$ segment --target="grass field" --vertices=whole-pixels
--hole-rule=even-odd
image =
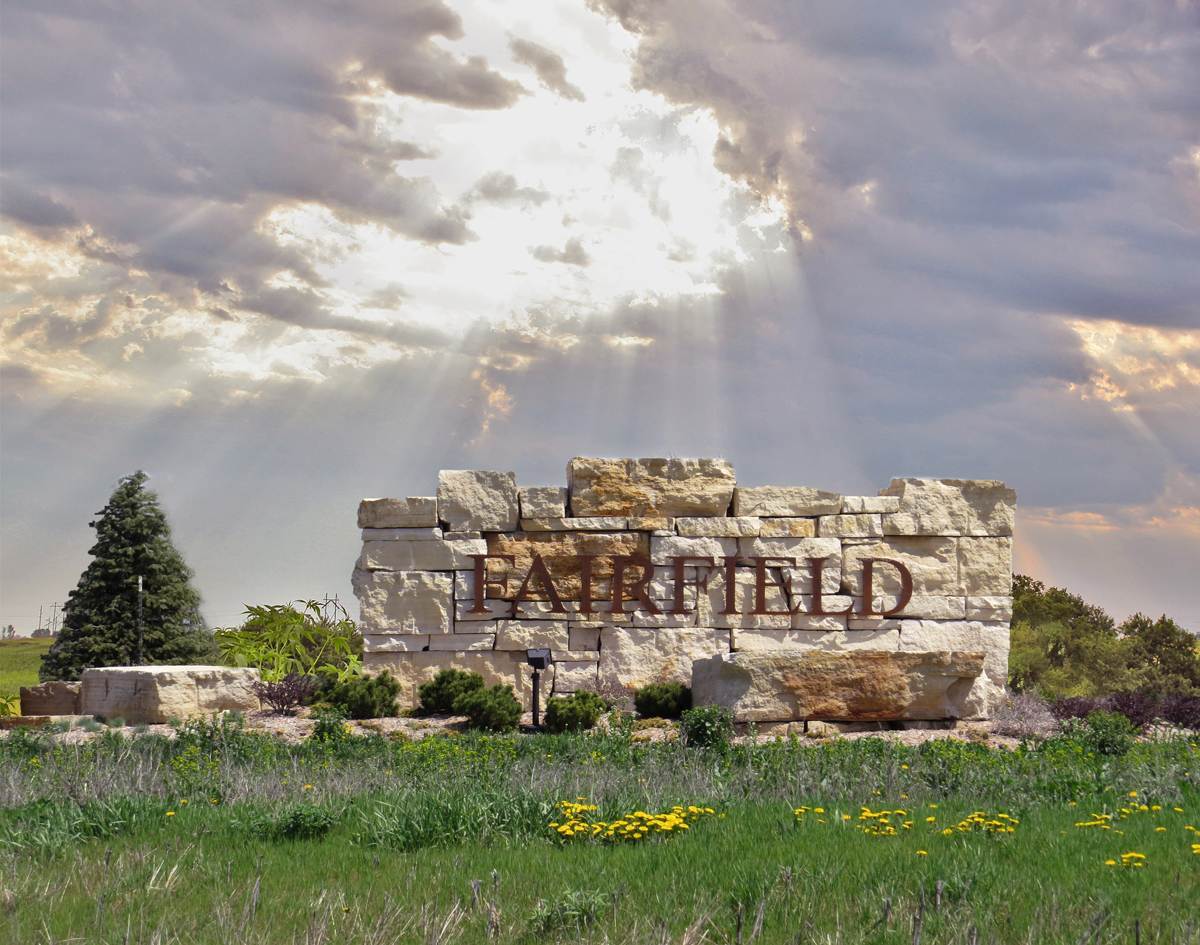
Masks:
[[[1,939],[14,942],[347,943],[717,942],[1038,943],[1198,941],[1200,883],[1200,742],[1182,738],[1139,744],[1121,754],[1101,755],[1085,739],[1060,737],[1011,751],[943,741],[912,748],[874,738],[815,746],[794,741],[706,751],[670,744],[642,745],[621,733],[606,736],[436,737],[414,743],[332,736],[293,746],[233,729],[196,725],[173,742],[149,735],[130,740],[112,731],[87,746],[54,745],[43,735],[20,733],[0,744]],[[600,806],[585,819],[667,811],[676,804],[714,808],[684,828],[617,843],[562,837],[548,824],[564,822],[556,802],[583,797]]]
[[[18,696],[20,686],[36,685],[42,655],[46,652],[52,642],[50,638],[0,640],[0,699]]]

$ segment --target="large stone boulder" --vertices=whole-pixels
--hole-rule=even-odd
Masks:
[[[667,459],[663,458],[615,459],[577,457],[570,460],[567,471],[572,516],[725,516],[730,505],[735,487],[735,475],[732,466],[723,459]]]
[[[156,724],[228,710],[247,711],[260,709],[260,702],[252,687],[261,677],[256,669],[213,666],[166,666],[112,667],[88,669],[82,673],[81,714],[108,719],[119,718],[130,724]]]
[[[880,494],[899,497],[898,511],[883,515],[883,533],[890,535],[1004,536],[1012,534],[1015,516],[1016,493],[1001,481],[991,480],[897,478]]]
[[[984,666],[983,652],[895,652],[860,650],[841,653],[787,650],[749,650],[695,660],[692,664],[693,702],[697,705],[722,705],[732,710],[736,721],[848,720],[919,720],[959,718],[968,714],[964,701]]]
[[[80,711],[80,701],[81,683],[66,681],[50,681],[29,687],[21,687],[19,691],[21,714],[27,716],[43,715],[52,716],[77,715]]]

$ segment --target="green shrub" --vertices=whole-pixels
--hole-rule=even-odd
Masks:
[[[363,639],[343,607],[335,602],[309,600],[283,605],[248,606],[246,610],[246,619],[241,627],[218,629],[214,631],[223,659],[231,665],[258,668],[265,682],[278,682],[290,674],[301,676],[325,676],[341,682],[358,676],[362,668]]]
[[[571,933],[577,935],[596,922],[613,901],[615,897],[610,893],[588,890],[571,890],[556,901],[538,900],[530,919],[530,931],[537,936],[557,935],[561,933]]]
[[[678,682],[662,682],[650,684],[635,691],[634,700],[637,713],[644,718],[655,718],[680,719],[683,712],[692,707],[692,696],[690,688]]]
[[[296,840],[317,838],[326,834],[336,823],[337,817],[326,808],[306,802],[301,802],[285,806],[277,812],[269,814],[260,814],[252,818],[249,823],[250,831],[259,838],[271,840]]]
[[[710,705],[685,710],[681,717],[681,729],[684,744],[704,748],[723,748],[729,746],[734,733],[732,712],[723,706]]]
[[[319,742],[335,745],[346,741],[350,736],[344,712],[336,708],[323,708],[314,713],[315,724],[311,737]]]
[[[554,733],[585,730],[593,727],[601,715],[608,707],[605,701],[595,693],[587,691],[579,691],[568,697],[554,697],[548,701],[545,714],[544,724],[547,731]]]
[[[498,732],[515,730],[519,724],[522,708],[520,703],[516,699],[511,686],[499,684],[488,688],[473,688],[459,695],[453,706],[454,713],[468,716],[470,727]]]
[[[1090,714],[1085,718],[1068,720],[1064,723],[1063,729],[1066,736],[1099,755],[1118,756],[1126,754],[1135,744],[1138,728],[1127,718],[1118,712],[1097,711]]]
[[[422,684],[418,691],[421,712],[425,714],[450,714],[456,711],[455,704],[459,696],[471,691],[484,689],[484,678],[477,673],[453,669],[445,669],[438,672],[432,681]]]
[[[374,676],[362,676],[335,683],[322,693],[322,701],[334,708],[342,711],[351,719],[368,719],[398,716],[396,700],[401,686],[386,670]]]

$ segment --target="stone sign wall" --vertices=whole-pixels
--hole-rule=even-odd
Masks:
[[[1011,545],[1016,495],[1000,481],[897,478],[877,496],[847,496],[803,486],[737,486],[732,465],[721,459],[574,459],[567,466],[567,486],[519,487],[512,472],[447,470],[439,473],[436,496],[364,499],[357,514],[364,544],[353,575],[368,670],[390,669],[402,684],[401,700],[415,706],[417,686],[446,666],[477,671],[490,683],[510,683],[528,708],[532,686],[526,649],[551,648],[554,666],[542,676],[545,691],[560,694],[585,689],[613,692],[667,679],[697,685],[697,701],[725,701],[743,719],[986,718],[1004,691],[1011,615]]]

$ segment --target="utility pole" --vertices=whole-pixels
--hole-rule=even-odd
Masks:
[[[42,613],[43,609],[42,605],[39,605],[39,611],[37,629],[41,630],[42,626]]]
[[[137,580],[136,637],[136,656],[135,665],[142,665],[144,661],[143,614],[142,600],[143,592],[143,577],[138,575]]]
[[[57,633],[57,622],[58,602],[54,602],[52,605],[52,614],[50,620],[50,631],[52,637]]]

